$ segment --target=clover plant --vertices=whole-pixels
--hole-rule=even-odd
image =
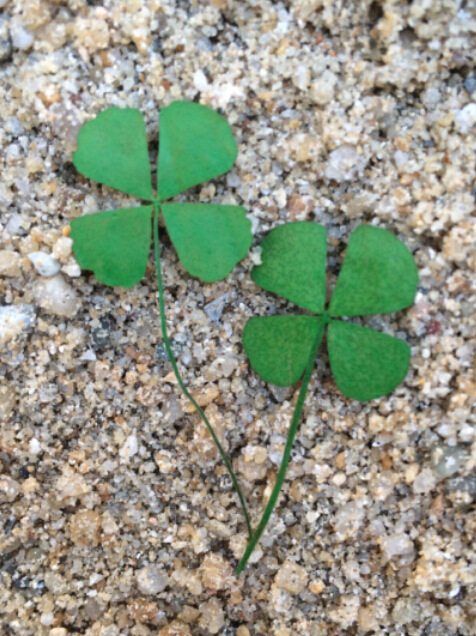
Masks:
[[[418,281],[417,271],[412,255],[403,243],[388,231],[371,226],[360,226],[352,233],[342,268],[329,304],[326,310],[326,230],[318,224],[303,222],[285,224],[271,231],[262,243],[262,264],[253,269],[252,278],[265,290],[276,293],[310,313],[297,315],[277,315],[251,318],[244,328],[243,343],[253,369],[267,382],[280,386],[288,386],[302,380],[276,482],[259,524],[253,534],[245,501],[231,464],[206,416],[183,382],[171,347],[166,324],[163,283],[160,263],[159,214],[163,217],[169,236],[185,269],[205,282],[213,282],[224,278],[247,253],[252,241],[249,221],[242,206],[165,202],[186,189],[225,173],[232,167],[237,155],[237,146],[227,121],[213,110],[198,104],[180,101],[172,103],[161,111],[157,196],[153,190],[145,127],[141,113],[134,109],[109,108],[84,125],[80,131],[73,163],[84,176],[148,202],[144,205],[86,215],[70,222],[74,253],[81,268],[94,271],[97,280],[108,285],[130,288],[144,276],[153,235],[162,337],[179,385],[206,425],[223,459],[241,503],[249,535],[249,543],[236,572],[242,571],[265,529],[281,491],[318,351],[326,330],[330,366],[337,385],[345,396],[361,401],[378,398],[391,392],[404,378],[409,368],[410,348],[402,340],[341,319],[400,310],[413,304]]]
[[[314,223],[298,222],[280,226],[270,232],[262,243],[262,264],[253,269],[252,277],[257,284],[309,311],[312,315],[276,315],[250,318],[243,331],[243,345],[253,368],[264,381],[280,386],[288,386],[302,380],[276,482],[261,519],[248,545],[236,573],[241,572],[259,540],[275,507],[282,486],[316,358],[326,329],[329,363],[337,385],[345,396],[361,401],[379,398],[391,392],[405,377],[409,366],[410,348],[404,341],[340,318],[398,311],[413,304],[418,282],[418,274],[412,255],[405,245],[389,231],[368,225],[358,226],[351,235],[342,268],[326,311],[326,228]]]
[[[225,278],[239,261],[245,257],[252,242],[251,225],[243,207],[231,205],[165,202],[191,187],[223,174],[231,168],[237,157],[237,145],[229,125],[221,115],[206,106],[179,100],[161,110],[156,196],[153,189],[145,125],[140,110],[110,107],[82,126],[78,136],[78,148],[72,157],[75,168],[86,177],[148,202],[144,205],[84,215],[70,222],[75,256],[81,268],[94,271],[97,280],[108,285],[129,288],[142,279],[148,262],[151,239],[153,234],[162,333],[165,346],[179,385],[206,425],[221,455],[240,500],[250,536],[251,528],[246,505],[233,469],[209,421],[184,384],[171,348],[166,325],[163,285],[160,262],[159,231],[159,214],[163,217],[170,238],[185,269],[192,275],[208,283]]]

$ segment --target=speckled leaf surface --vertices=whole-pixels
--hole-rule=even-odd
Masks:
[[[194,186],[223,174],[231,168],[236,160],[238,149],[229,124],[219,113],[203,105],[184,101],[175,101],[160,112],[159,131],[158,184],[159,200],[164,201]]]
[[[309,358],[320,324],[320,318],[312,316],[269,316],[251,318],[246,324],[243,334],[243,345],[253,368],[264,381],[280,386],[288,386],[298,381],[302,375]]]
[[[177,251],[180,261],[188,272],[206,282],[212,282],[225,278],[240,260],[246,256],[252,241],[251,224],[244,208],[238,206],[188,203],[161,204],[161,208],[169,235]]]
[[[409,306],[414,302],[418,281],[418,272],[412,255],[404,243],[387,230],[367,225],[357,227],[351,235],[340,274],[330,303],[329,312],[331,316],[353,316],[395,312]]]
[[[333,320],[329,325],[327,341],[330,365],[338,387],[348,397],[361,401],[378,398],[393,391],[404,378],[408,370],[410,357],[410,348],[405,342],[397,338],[377,332],[371,329],[347,322]]]
[[[112,107],[105,110],[83,125],[78,136],[78,148],[73,157],[73,162],[77,170],[88,178],[142,199],[151,201],[153,197],[146,133],[142,114],[137,109]]]
[[[314,223],[306,222],[297,222],[283,225],[276,228],[269,233],[261,243],[262,251],[262,264],[252,270],[252,279],[264,289],[275,293],[293,302],[299,306],[318,314],[324,312],[325,298],[325,292],[326,232],[324,227]]]
[[[131,287],[143,278],[148,260],[151,238],[151,222],[152,206],[142,206],[131,208],[121,209],[86,215],[75,219],[71,223],[71,237],[73,241],[73,249],[75,257],[82,269],[93,271],[98,281],[111,286]]]

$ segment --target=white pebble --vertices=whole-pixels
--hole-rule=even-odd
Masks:
[[[54,614],[51,612],[47,612],[49,613],[45,613],[41,614],[40,621],[42,625],[47,626],[51,626],[54,621]]]
[[[366,160],[351,146],[344,145],[337,148],[330,153],[328,163],[325,172],[325,176],[329,179],[339,182],[355,180],[359,176],[361,176],[366,165]]]
[[[56,275],[60,269],[60,265],[56,259],[52,255],[40,251],[39,251],[28,254],[29,261],[30,260],[39,274],[46,277],[50,277]]]
[[[30,48],[33,44],[34,38],[33,34],[24,28],[23,25],[16,20],[12,20],[10,32],[13,47],[21,50],[25,50]]]
[[[70,317],[76,312],[78,303],[77,302],[76,293],[72,287],[66,282],[62,275],[59,274],[51,278],[43,279],[37,282],[33,290],[36,301],[45,312],[60,316]]]
[[[456,113],[455,118],[455,125],[458,130],[463,133],[467,133],[470,129],[476,122],[476,103],[470,103]]]
[[[394,159],[396,167],[399,169],[405,165],[409,160],[409,154],[402,151],[398,150],[394,153]]]
[[[138,450],[138,438],[134,435],[128,436],[124,445],[120,451],[120,455],[125,464],[127,463],[131,457],[137,454]]]
[[[409,555],[413,554],[414,546],[412,541],[406,533],[396,533],[383,538],[381,541],[382,548],[388,558],[391,559],[396,556]]]
[[[16,235],[18,231],[21,227],[23,219],[20,214],[12,214],[5,226],[5,230],[12,235]]]
[[[326,105],[333,100],[335,87],[337,79],[336,75],[331,71],[327,69],[323,73],[321,77],[314,82],[311,88],[311,97],[315,103],[322,106]]]
[[[310,80],[310,72],[308,68],[302,65],[297,67],[294,77],[292,81],[295,87],[299,89],[304,91],[308,88]]]
[[[88,350],[78,359],[83,362],[89,362],[96,361],[97,357],[94,351],[92,350]]]
[[[62,271],[68,276],[71,278],[75,278],[80,277],[81,273],[81,269],[79,265],[75,262],[69,264],[62,267]]]
[[[167,575],[156,565],[149,565],[143,568],[136,573],[136,579],[138,587],[140,593],[146,595],[154,595],[163,591],[168,583]]]
[[[41,450],[41,446],[39,442],[36,438],[32,438],[29,443],[29,450],[30,454],[35,455],[37,455]]]
[[[193,82],[195,87],[198,91],[203,92],[207,90],[209,86],[208,81],[203,71],[202,70],[198,70],[194,73],[193,78]]]
[[[53,254],[56,259],[60,260],[65,259],[71,255],[73,242],[71,238],[67,237],[60,237],[56,242],[53,247]]]
[[[432,108],[440,102],[441,98],[441,94],[439,90],[435,88],[428,88],[423,94],[421,99],[424,105],[430,108]]]

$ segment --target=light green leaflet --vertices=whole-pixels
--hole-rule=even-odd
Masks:
[[[244,208],[230,205],[180,204],[162,202],[191,187],[225,173],[232,167],[237,155],[237,146],[228,123],[220,114],[200,104],[178,101],[161,110],[158,167],[158,198],[153,193],[145,127],[141,113],[137,110],[112,107],[102,112],[82,127],[78,137],[78,150],[74,153],[73,163],[84,176],[154,204],[86,215],[70,222],[76,260],[83,269],[93,270],[98,280],[109,285],[130,288],[144,277],[150,246],[153,206],[160,207],[171,239],[185,268],[193,275],[209,283],[226,277],[237,263],[245,257],[252,242],[251,227]]]
[[[328,325],[327,343],[331,368],[338,386],[346,396],[362,401],[380,397],[391,392],[404,378],[409,367],[410,351],[408,345],[401,340],[352,323],[335,320],[340,317],[395,312],[412,304],[416,293],[418,274],[412,255],[403,243],[388,231],[371,226],[360,226],[352,233],[340,275],[331,299],[328,312],[324,312],[326,239],[324,227],[305,222],[287,224],[274,229],[262,243],[262,264],[253,270],[252,276],[257,284],[321,316],[280,316],[258,317],[249,320],[243,333],[243,343],[252,366],[265,381],[281,386],[287,386],[299,380],[305,369],[315,341],[323,326]]]

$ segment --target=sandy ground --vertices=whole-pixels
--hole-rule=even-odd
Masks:
[[[443,636],[475,634],[475,518],[474,349],[476,75],[474,71],[476,20],[474,0],[301,0],[289,3],[260,0],[64,0],[0,0],[0,352],[0,635],[5,636],[117,636],[398,634]],[[412,309],[363,322],[408,341],[413,351],[406,381],[389,397],[363,404],[344,398],[332,379],[325,349],[319,355],[285,487],[269,528],[244,575],[233,574],[247,538],[237,500],[209,437],[173,381],[160,335],[153,258],[142,282],[131,290],[107,288],[77,266],[67,237],[69,221],[81,214],[136,204],[131,198],[82,178],[70,163],[80,124],[110,105],[140,108],[146,120],[152,160],[157,156],[158,110],[176,99],[194,100],[221,110],[231,123],[241,151],[235,168],[226,176],[187,192],[181,200],[239,204],[248,210],[256,240],[251,253],[225,281],[210,285],[188,277],[165,235],[163,249],[168,324],[181,369],[231,454],[256,523],[275,479],[298,386],[285,390],[264,384],[250,369],[240,339],[247,318],[294,309],[256,286],[249,275],[265,232],[288,220],[308,220],[326,225],[329,238],[329,289],[333,286],[350,232],[363,222],[393,230],[413,251],[420,273],[419,291]],[[47,270],[39,271],[27,256],[40,251]]]

